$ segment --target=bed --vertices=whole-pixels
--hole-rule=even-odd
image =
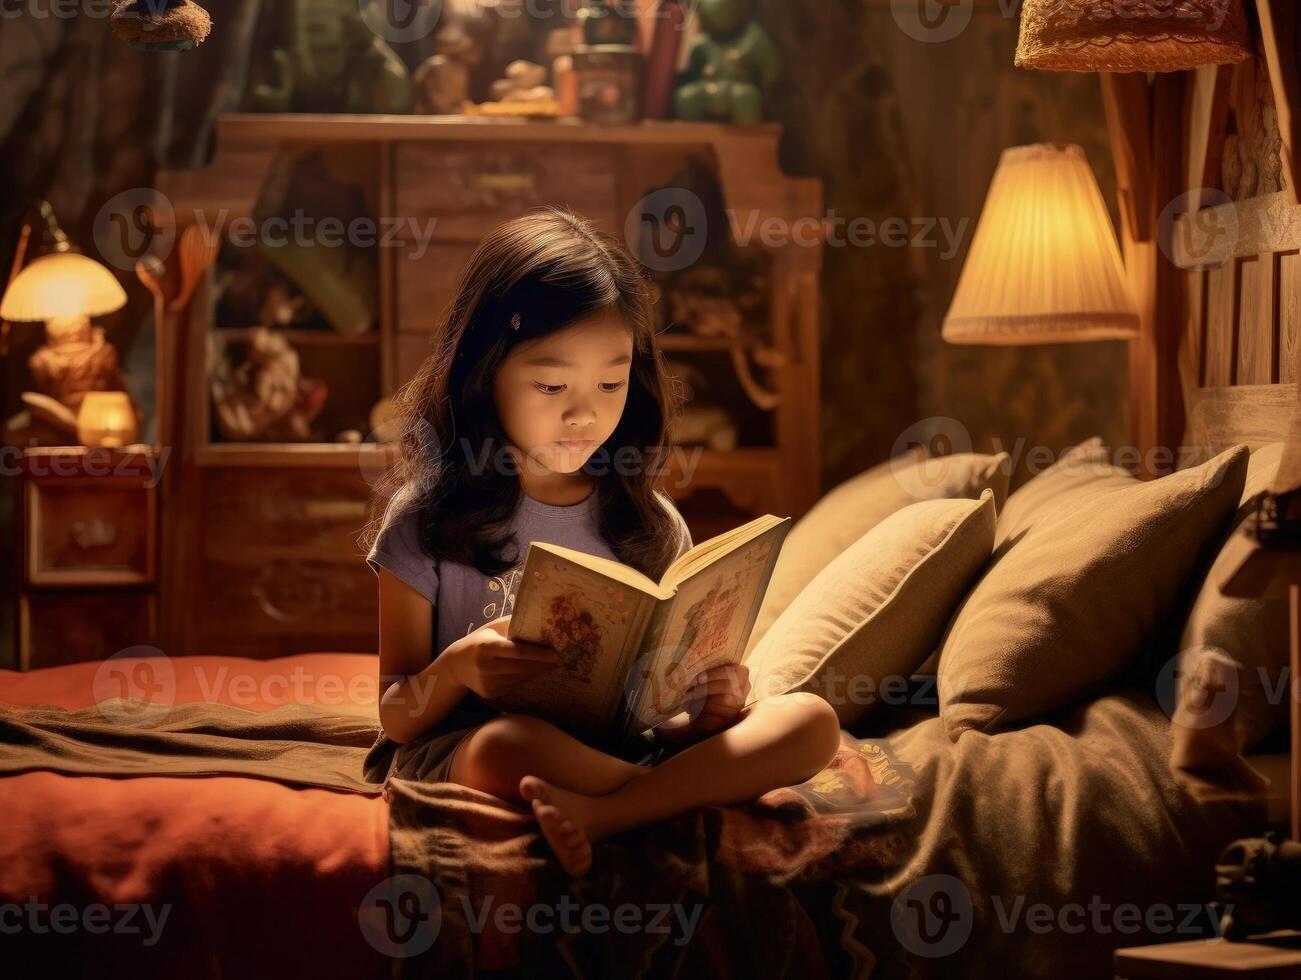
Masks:
[[[529,816],[476,792],[445,784],[325,788],[245,775],[103,777],[36,771],[0,776],[0,938],[7,960],[55,976],[89,964],[106,976],[427,976],[493,972],[529,976],[1106,976],[1114,948],[1210,932],[1213,862],[1228,841],[1261,832],[1269,816],[1261,800],[1195,801],[1171,770],[1172,725],[1144,678],[1125,673],[1094,696],[997,734],[949,737],[924,680],[907,701],[846,732],[832,765],[804,784],[775,791],[749,805],[693,811],[665,824],[600,843],[592,874],[571,884],[551,862]],[[1144,445],[1193,445],[1201,457],[1240,443],[1255,447],[1281,438],[1297,409],[1297,242],[1244,242],[1221,269],[1178,268],[1155,261],[1136,287],[1153,301],[1135,349],[1133,413]],[[266,661],[213,657],[175,657],[172,704],[217,703],[252,714],[283,709],[287,691],[323,716],[360,718],[374,707],[375,656],[368,653],[317,653]],[[97,663],[0,676],[0,701],[11,719],[36,705],[78,710],[96,703]],[[1109,82],[1108,101],[1118,159],[1151,159],[1123,89]],[[1156,80],[1158,108],[1198,98],[1177,75]],[[1140,200],[1151,204],[1186,176],[1151,169]],[[116,924],[133,905],[136,931],[91,928],[86,911],[97,903]],[[51,914],[59,905],[79,924],[65,930],[9,927]],[[565,928],[565,910],[605,909],[597,927]],[[1124,230],[1130,253],[1155,241],[1129,217]],[[520,928],[519,918],[493,910],[538,910],[543,927]],[[1259,205],[1301,216],[1288,191]],[[417,863],[437,894],[433,903],[410,876]],[[1177,119],[1158,117],[1158,132],[1182,140]],[[1140,169],[1121,167],[1122,188],[1133,195]],[[946,928],[918,930],[919,909]],[[635,925],[614,929],[610,918],[621,908]],[[241,686],[213,683],[218,676],[248,678]]]

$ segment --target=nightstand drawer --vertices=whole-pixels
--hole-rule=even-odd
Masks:
[[[122,590],[108,593],[76,593],[62,592],[32,593],[21,597],[19,605],[19,665],[25,670],[103,659],[129,647],[155,644],[157,639],[156,597],[150,592]]]
[[[30,480],[27,485],[26,558],[25,567],[27,584],[38,587],[62,587],[147,584],[155,581],[154,490],[134,481],[97,478],[64,478],[51,480]]]
[[[414,219],[436,219],[433,240],[477,242],[501,222],[542,205],[567,206],[612,234],[621,232],[622,219],[616,216],[616,154],[608,148],[584,145],[499,143],[489,147],[473,144],[417,144],[400,145],[396,157],[397,213]]]

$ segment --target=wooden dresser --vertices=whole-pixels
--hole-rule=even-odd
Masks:
[[[106,658],[127,648],[154,645],[158,638],[157,533],[158,466],[152,449],[142,446],[119,451],[81,447],[32,448],[23,452],[20,477],[22,502],[19,509],[20,575],[17,640],[18,669],[25,670]]]
[[[667,185],[688,163],[714,174],[735,226],[770,230],[748,247],[767,264],[762,329],[776,356],[763,377],[781,404],[744,416],[736,449],[702,449],[686,477],[681,454],[671,463],[663,485],[678,502],[698,541],[765,511],[799,517],[818,497],[821,455],[818,366],[820,238],[820,184],[783,175],[777,163],[778,128],[662,123],[623,127],[408,116],[228,115],[218,121],[214,158],[205,169],[164,173],[159,181],[178,233],[190,222],[225,226],[256,214],[267,178],[286,160],[317,154],[329,172],[357,188],[381,235],[399,247],[372,247],[378,305],[376,330],[351,337],[328,330],[284,330],[300,357],[303,376],[326,379],[331,395],[319,421],[328,429],[361,428],[374,401],[399,389],[426,357],[461,270],[480,239],[501,221],[542,204],[567,205],[621,238],[646,192]],[[207,379],[208,335],[214,331],[236,347],[248,339],[248,325],[218,323],[214,293],[220,267],[209,274],[189,308],[176,355],[178,464],[169,471],[164,519],[162,632],[166,650],[266,657],[312,650],[375,650],[377,588],[357,543],[373,481],[388,459],[383,446],[330,443],[248,443],[221,441],[213,424]],[[666,322],[660,346],[670,360],[727,367],[730,345],[723,340],[678,330]],[[802,217],[806,235],[773,245],[772,230],[793,228]]]

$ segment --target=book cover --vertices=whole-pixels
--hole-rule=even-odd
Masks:
[[[696,673],[724,663],[740,662],[791,519],[767,515],[697,546],[678,558],[657,583],[631,568],[603,558],[544,543],[531,542],[507,634],[511,639],[553,647],[563,655],[561,665],[523,683],[493,703],[500,708],[537,715],[575,732],[638,731],[653,727],[679,711],[686,688]]]

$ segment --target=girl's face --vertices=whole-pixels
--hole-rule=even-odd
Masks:
[[[633,349],[633,333],[620,315],[613,310],[600,311],[546,336],[516,345],[499,366],[494,377],[494,399],[502,426],[510,443],[526,457],[520,464],[559,474],[574,474],[613,433],[622,415],[627,399]]]

